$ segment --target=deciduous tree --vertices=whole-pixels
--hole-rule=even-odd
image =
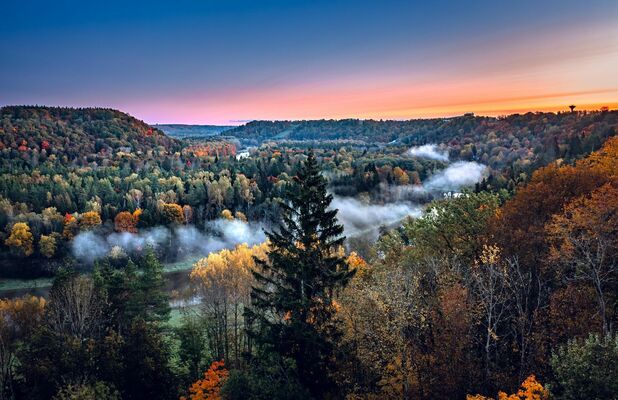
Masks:
[[[551,358],[554,380],[552,387],[552,394],[559,400],[574,400],[585,399],[596,400],[617,398],[618,394],[618,344],[618,338],[610,336],[591,335],[584,340],[572,340],[567,344],[556,351]]]
[[[33,252],[33,236],[27,223],[19,222],[14,224],[11,230],[9,237],[6,239],[5,244],[15,250],[16,253],[26,257],[31,255]]]
[[[181,400],[221,400],[220,392],[229,374],[225,366],[223,361],[215,361],[204,374],[204,378],[197,381],[189,388],[189,398],[182,397]]]
[[[56,250],[57,246],[56,241],[56,234],[54,235],[41,235],[40,239],[39,244],[40,251],[42,255],[48,258],[54,257]]]
[[[618,188],[611,184],[607,184],[592,192],[589,196],[583,196],[574,200],[566,205],[563,212],[554,216],[546,228],[552,244],[549,256],[550,262],[567,267],[566,278],[584,280],[594,287],[597,296],[598,310],[602,323],[604,335],[609,333],[614,304],[608,304],[609,301],[616,301],[615,296],[611,296],[608,292],[610,284],[616,281],[618,274],[618,235],[615,230],[618,225]]]
[[[184,223],[184,216],[183,212],[182,207],[177,204],[173,203],[164,203],[161,210],[164,220],[169,224],[180,224]]]
[[[247,327],[243,315],[244,308],[250,301],[251,286],[255,283],[251,272],[255,267],[255,259],[264,259],[268,244],[263,244],[250,247],[246,244],[241,244],[230,250],[225,249],[215,253],[210,253],[208,257],[200,260],[195,264],[191,273],[192,282],[196,285],[202,299],[203,315],[208,323],[208,332],[210,347],[213,352],[213,357],[227,360],[229,365],[239,366],[242,353],[250,350],[245,331]]]
[[[97,211],[89,211],[82,214],[79,219],[79,225],[81,230],[91,230],[100,225],[101,225],[102,221],[100,215]]]

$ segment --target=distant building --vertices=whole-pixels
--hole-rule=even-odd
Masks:
[[[467,112],[469,113],[464,113],[463,117],[464,116],[465,117],[473,117],[474,115],[474,113],[472,112]]]

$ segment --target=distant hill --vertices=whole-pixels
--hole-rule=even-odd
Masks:
[[[467,115],[453,118],[421,119],[402,121],[385,121],[349,119],[341,120],[277,121],[255,121],[226,131],[224,135],[236,137],[243,146],[252,146],[271,141],[290,146],[320,146],[326,143],[366,147],[375,145],[384,146],[410,147],[428,144],[436,144],[448,149],[451,158],[478,161],[497,169],[501,169],[516,162],[518,168],[538,167],[559,158],[573,160],[598,149],[607,138],[614,135],[618,129],[618,111],[606,111],[590,112],[537,113],[515,114],[498,118]]]
[[[400,152],[412,146],[435,144],[448,151],[451,159],[477,161],[497,170],[513,167],[517,170],[530,170],[557,159],[572,160],[598,149],[607,138],[615,134],[618,129],[618,111],[612,111],[516,114],[497,118],[468,115],[451,118],[386,121],[350,119],[342,120],[279,121],[254,121],[238,127],[203,125],[168,124],[151,126],[123,112],[101,108],[70,108],[23,106],[8,106],[0,109],[0,150],[2,166],[10,168],[17,162],[35,166],[53,156],[63,164],[87,165],[91,163],[119,163],[121,159],[159,162],[168,157],[167,168],[178,163],[175,153],[192,148],[200,154],[211,154],[198,143],[191,147],[187,141],[211,141],[239,142],[241,147],[258,146],[266,142],[275,142],[284,147],[297,147],[336,148],[342,146],[368,147],[376,145],[398,147]]]
[[[182,139],[201,139],[208,138],[215,135],[218,135],[235,127],[233,126],[201,125],[171,124],[156,124],[152,126],[164,132],[171,137]]]
[[[542,143],[549,137],[557,139],[559,143],[571,140],[573,135],[578,135],[585,141],[600,139],[594,147],[598,147],[607,136],[607,129],[618,125],[618,111],[599,111],[595,112],[536,113],[518,114],[497,118],[468,115],[450,118],[420,119],[400,121],[388,120],[364,120],[354,119],[332,120],[274,121],[254,121],[226,131],[226,136],[233,136],[246,145],[256,145],[266,141],[304,141],[349,140],[363,141],[368,144],[402,144],[415,145],[429,143],[448,143],[453,141],[460,142],[466,140],[475,142],[487,140],[491,133],[500,139],[510,135],[523,139],[532,134],[532,139]]]
[[[0,108],[0,149],[4,159],[44,159],[53,155],[68,162],[80,160],[94,161],[111,158],[119,152],[136,155],[154,151],[161,154],[181,150],[181,142],[164,134],[165,133],[125,113],[113,109],[97,108],[73,108],[26,106],[8,106]]]

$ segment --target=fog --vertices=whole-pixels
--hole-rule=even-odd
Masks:
[[[125,232],[119,233],[115,232],[105,236],[90,231],[78,234],[71,243],[73,256],[78,260],[89,265],[98,259],[109,255],[111,250],[116,247],[129,254],[139,252],[149,246],[155,249],[172,244],[181,256],[198,255],[206,255],[211,252],[220,250],[224,248],[231,248],[240,243],[247,243],[251,245],[262,242],[266,240],[263,228],[260,224],[250,223],[238,220],[219,219],[208,223],[206,232],[201,232],[194,226],[190,225],[177,227],[172,229],[162,226],[143,230],[136,234]]]
[[[446,162],[449,160],[448,150],[443,150],[439,148],[436,144],[426,144],[426,145],[411,147],[406,153],[407,155],[415,157],[430,159]]]
[[[338,219],[344,226],[346,236],[355,236],[368,233],[375,239],[378,235],[379,227],[393,225],[408,216],[419,217],[422,213],[423,207],[422,205],[437,197],[441,197],[445,192],[457,192],[482,180],[487,171],[487,166],[475,162],[459,161],[451,164],[430,176],[420,185],[391,185],[381,184],[379,193],[375,200],[380,204],[373,204],[349,197],[334,197],[331,207],[339,210]],[[448,151],[440,153],[436,145],[426,145],[413,148],[407,152],[411,155],[448,161]]]
[[[443,192],[450,191],[457,191],[464,187],[473,185],[482,180],[487,169],[485,165],[474,162],[459,161],[450,165],[446,168],[433,175],[422,184],[422,189],[426,191],[439,191]]]
[[[231,248],[240,243],[256,244],[267,240],[262,225],[238,220],[219,219],[208,223],[204,232],[191,225],[176,227],[172,229],[163,226],[142,230],[136,234],[124,232],[101,235],[94,232],[84,232],[77,235],[71,243],[73,255],[79,261],[89,264],[102,257],[109,255],[112,248],[119,249],[128,254],[139,252],[148,246],[155,248],[173,249],[173,253],[183,257],[193,255],[200,256],[226,248]],[[422,204],[445,192],[457,192],[480,181],[486,175],[487,167],[476,162],[458,161],[433,174],[420,185],[390,186],[382,185],[380,192],[379,204],[373,204],[348,197],[334,197],[331,207],[339,210],[338,219],[344,226],[346,236],[367,235],[375,239],[381,226],[394,225],[408,216],[419,217],[422,213]],[[416,155],[431,158],[441,157],[448,160],[447,152],[438,153],[436,145],[426,145],[408,150]]]
[[[335,208],[339,210],[337,217],[344,227],[346,236],[353,236],[367,233],[377,238],[378,230],[380,226],[386,226],[394,224],[409,216],[419,217],[422,212],[422,206],[409,203],[391,203],[382,205],[378,204],[369,204],[363,203],[357,199],[348,197],[341,197],[335,196],[331,204],[331,208]]]
[[[444,169],[436,172],[419,185],[391,185],[381,184],[379,195],[380,200],[385,203],[392,202],[396,203],[401,202],[426,203],[437,197],[441,197],[445,192],[460,192],[463,188],[472,186],[476,183],[481,181],[486,175],[488,169],[485,165],[474,162],[467,162],[462,161],[451,164]]]

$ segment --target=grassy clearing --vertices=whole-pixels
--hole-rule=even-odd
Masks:
[[[0,292],[5,291],[30,289],[43,288],[51,287],[53,280],[52,278],[36,278],[34,279],[0,279]]]
[[[170,317],[167,323],[169,327],[174,328],[178,327],[182,324],[182,320],[184,316],[188,313],[192,313],[198,310],[200,306],[199,304],[187,306],[172,308],[170,313]]]
[[[183,271],[192,269],[194,263],[203,257],[193,256],[181,261],[176,262],[172,263],[164,263],[163,265],[164,269],[164,273],[169,273]]]
[[[36,278],[32,279],[0,279],[0,298],[2,292],[18,290],[25,290],[41,288],[48,288],[52,286],[53,278]],[[190,257],[182,261],[163,264],[165,274],[170,273],[189,270],[193,267],[193,264],[202,257]]]

